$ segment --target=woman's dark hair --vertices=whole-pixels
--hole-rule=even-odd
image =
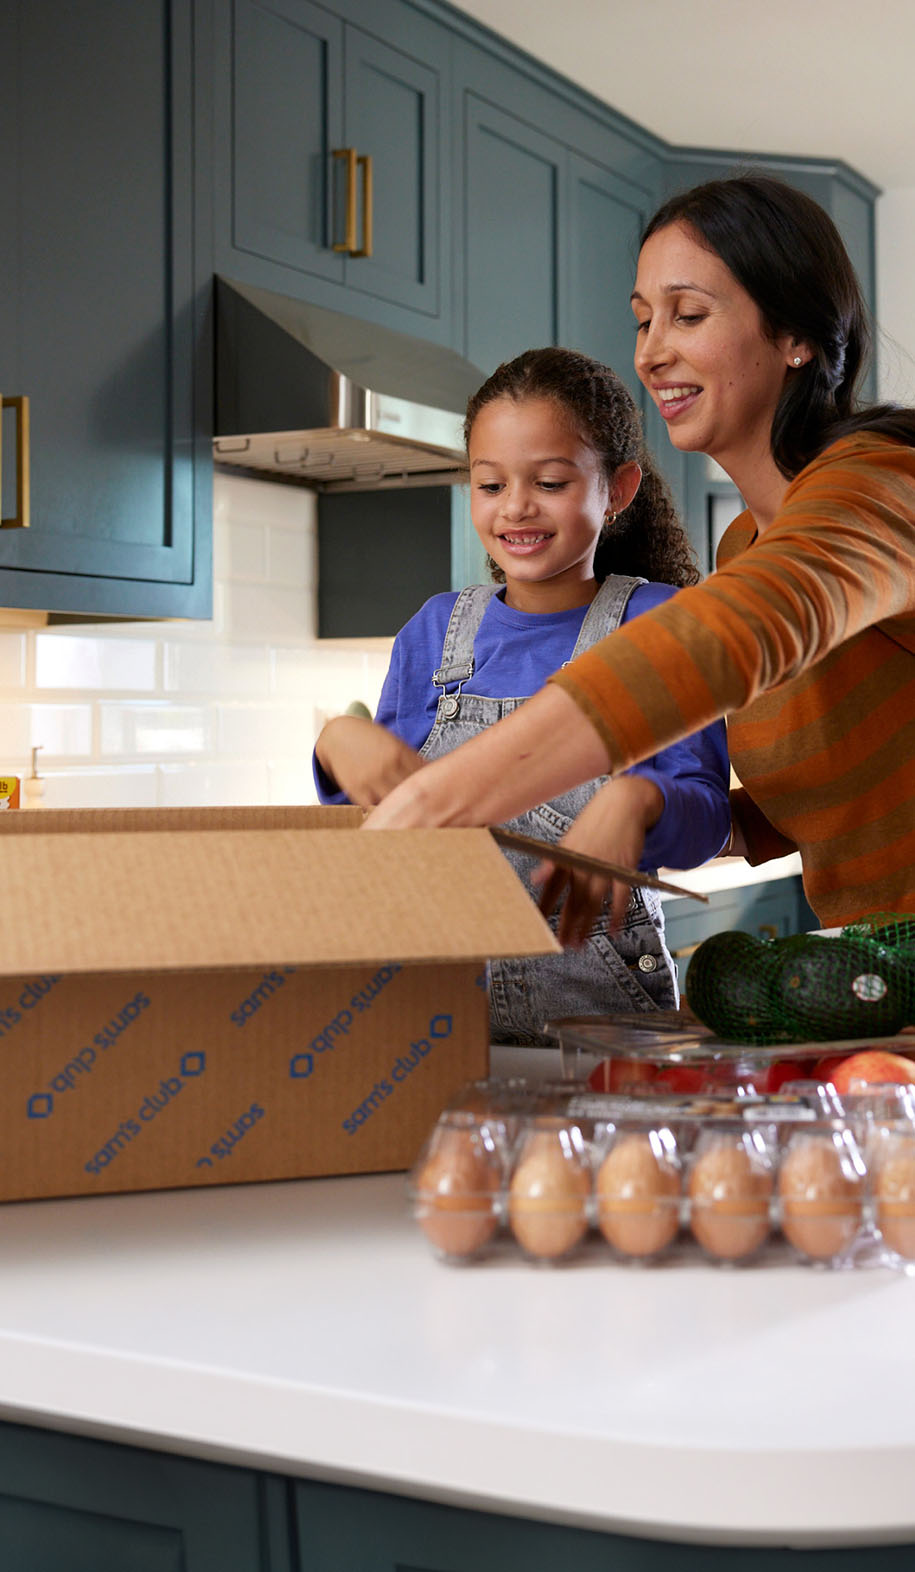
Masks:
[[[500,365],[468,402],[464,424],[464,441],[468,446],[473,425],[482,408],[497,399],[508,398],[516,402],[532,399],[552,399],[585,443],[596,453],[608,485],[621,465],[634,461],[642,468],[642,481],[630,505],[600,532],[593,570],[599,582],[612,573],[628,574],[681,587],[698,582],[699,575],[691,547],[667,485],[645,446],[640,414],[625,384],[609,367],[578,352],[558,347],[530,350]],[[489,558],[489,569],[495,581],[504,582],[505,573]]]
[[[865,428],[915,446],[915,412],[895,404],[859,406],[857,394],[870,349],[869,320],[860,285],[838,230],[826,211],[812,198],[772,175],[751,171],[694,187],[669,199],[650,220],[640,243],[675,222],[687,224],[701,244],[721,259],[759,308],[767,333],[773,338],[785,333],[809,345],[813,356],[802,368],[790,372],[773,419],[771,441],[773,456],[782,474],[791,479],[830,442]]]

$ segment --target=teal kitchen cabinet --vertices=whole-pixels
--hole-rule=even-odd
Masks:
[[[203,48],[205,0],[80,0],[7,0],[0,9],[0,181],[4,218],[0,233],[0,388],[5,400],[29,399],[31,526],[0,531],[0,605],[57,612],[128,617],[209,615],[211,599],[211,379],[206,306],[208,224],[205,163],[198,157],[198,121],[205,122],[208,86]],[[16,408],[3,409],[3,518],[14,518],[23,499],[16,473]]]
[[[293,1572],[286,1530],[286,1484],[276,1476],[5,1423],[0,1428],[0,1565],[12,1572]]]
[[[449,151],[443,104],[447,96],[451,42],[447,29],[398,0],[374,0],[327,9],[308,0],[218,0],[216,15],[215,199],[217,272],[315,304],[350,312],[443,343],[451,331],[449,249],[443,241],[450,223],[450,192],[443,176]]]
[[[614,364],[641,404],[643,394],[632,369],[633,331],[628,301],[641,229],[656,203],[660,166],[647,137],[607,110],[567,94],[560,80],[463,39],[455,48],[456,208],[461,217],[456,244],[464,355],[487,372],[527,348],[559,342]]]
[[[808,1550],[790,1549],[780,1545],[754,1548],[729,1545],[685,1544],[596,1531],[449,1506],[363,1490],[303,1481],[294,1484],[297,1572],[553,1572],[574,1568],[576,1572],[790,1572],[902,1572],[911,1567],[913,1547],[900,1545]]]
[[[805,1572],[900,1572],[911,1565],[912,1545],[800,1550],[675,1543],[583,1529],[446,1505],[357,1488],[300,1480],[6,1423],[0,1427],[0,1563],[11,1572],[328,1572],[551,1572],[558,1567],[574,1567],[579,1572],[783,1572],[787,1564]]]

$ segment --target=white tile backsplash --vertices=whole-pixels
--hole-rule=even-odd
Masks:
[[[0,689],[18,689],[23,687],[26,681],[27,659],[27,637],[25,633],[2,631],[0,635]]]
[[[62,629],[35,634],[35,687],[42,689],[71,690],[107,690],[152,691],[156,685],[157,661],[156,641],[149,633],[147,624],[136,638],[110,637],[104,630],[88,635],[81,631],[77,636]]]
[[[28,775],[31,747],[42,745],[37,766],[46,783],[42,802],[48,806],[122,806],[290,803],[315,801],[310,752],[322,721],[358,700],[374,710],[390,657],[391,639],[319,641],[315,636],[316,504],[306,489],[217,473],[214,488],[214,614],[211,621],[144,623],[0,631],[0,773]]]
[[[99,707],[100,732],[99,751],[105,757],[192,755],[206,756],[212,752],[215,723],[213,712],[206,707],[152,701],[138,704],[102,703]]]
[[[42,763],[51,758],[91,758],[93,750],[93,712],[90,704],[18,703],[0,701],[0,735],[4,756],[30,759],[32,747],[42,748]]]

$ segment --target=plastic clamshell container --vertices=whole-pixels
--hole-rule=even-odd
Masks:
[[[741,1090],[697,1095],[653,1094],[644,1098],[596,1093],[585,1083],[471,1082],[440,1116],[409,1177],[408,1194],[414,1218],[438,1258],[463,1263],[506,1252],[536,1264],[557,1265],[584,1256],[593,1261],[645,1265],[691,1259],[729,1268],[791,1260],[822,1267],[890,1266],[915,1272],[915,1095],[909,1086],[868,1087],[842,1097],[829,1085],[802,1081],[770,1097]]]
[[[915,1037],[898,1033],[890,1037],[765,1045],[730,1043],[718,1037],[686,1010],[652,1012],[649,1024],[643,1014],[559,1018],[548,1023],[547,1032],[559,1044],[562,1075],[570,1080],[586,1081],[597,1091],[641,1096],[673,1093],[690,1094],[741,1091],[764,1095],[776,1091],[787,1082],[813,1078],[817,1066],[828,1058],[848,1058],[873,1047],[915,1056]]]

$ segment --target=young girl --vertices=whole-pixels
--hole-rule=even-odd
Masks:
[[[608,368],[573,351],[546,347],[501,365],[469,402],[464,428],[470,471],[472,521],[488,556],[494,584],[433,596],[397,635],[375,722],[346,715],[325,725],[315,749],[315,777],[320,799],[374,805],[408,775],[489,727],[535,692],[550,674],[616,628],[698,578],[668,491],[645,451],[638,412],[622,381]],[[560,1016],[675,1007],[678,999],[675,968],[663,940],[663,912],[656,892],[637,888],[614,914],[600,913],[582,949],[547,958],[494,961],[490,969],[490,1004],[494,1039],[538,1042],[546,1021]],[[692,867],[717,854],[728,838],[728,767],[723,726],[717,724],[657,754],[613,782],[615,825],[603,855],[626,865]],[[543,840],[558,841],[604,780],[593,780],[510,821],[510,827]],[[529,889],[534,860],[508,853]]]

